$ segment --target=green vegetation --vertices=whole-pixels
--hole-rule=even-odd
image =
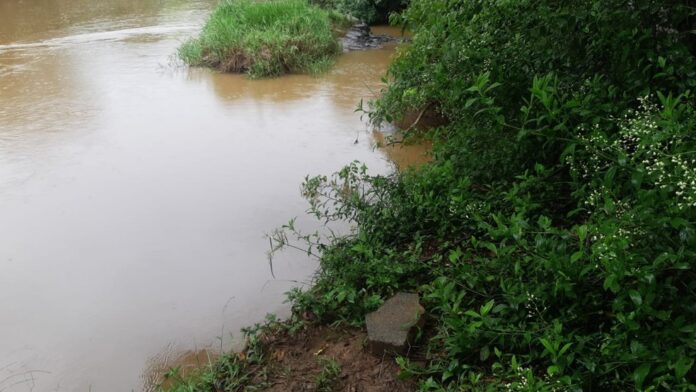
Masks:
[[[332,176],[308,177],[303,188],[314,215],[324,222],[351,220],[356,227],[349,235],[325,238],[298,233],[292,222],[272,236],[275,251],[288,247],[291,232],[306,242],[308,254],[318,253],[322,264],[311,290],[290,292],[295,315],[309,315],[318,322],[362,325],[365,315],[398,290],[420,292],[430,318],[423,340],[428,361],[423,368],[399,357],[404,375],[417,376],[424,391],[565,391],[696,391],[696,123],[693,91],[696,84],[695,9],[688,0],[580,0],[572,2],[549,0],[415,0],[398,20],[413,30],[413,43],[400,51],[388,74],[389,83],[369,114],[374,121],[397,121],[410,113],[435,112],[449,124],[429,131],[435,145],[433,162],[416,170],[374,177],[356,162]]]
[[[262,336],[263,331],[270,331],[282,327],[273,316],[269,316],[264,324],[258,324],[253,327],[242,330],[246,343],[246,347],[243,353],[227,353],[217,360],[206,365],[191,374],[182,374],[181,368],[173,368],[164,374],[165,381],[163,385],[158,387],[158,391],[180,392],[227,391],[236,391],[247,385],[253,385],[259,389],[265,387],[263,365],[267,359],[263,349]]]
[[[224,72],[246,72],[252,77],[276,76],[287,73],[315,73],[327,69],[332,63],[332,59],[341,49],[333,32],[334,25],[339,26],[346,21],[339,15],[308,4],[305,0],[274,0],[259,2],[251,0],[223,0],[212,13],[199,37],[184,43],[179,50],[179,56],[190,65],[212,67]]]
[[[389,16],[393,13],[399,12],[406,8],[409,0],[310,0],[312,4],[316,4],[326,9],[335,10],[343,14],[348,15],[367,23],[384,23],[388,22]]]
[[[364,315],[397,290],[420,291],[435,328],[427,342],[429,358],[426,368],[417,368],[402,359],[404,370],[420,377],[422,390],[696,390],[696,182],[696,114],[692,93],[696,80],[694,10],[688,1],[545,0],[481,1],[414,0],[400,19],[414,31],[413,44],[402,49],[390,69],[389,84],[371,114],[374,120],[398,120],[407,112],[434,111],[450,123],[429,133],[436,143],[433,163],[414,171],[386,176],[370,176],[356,163],[331,177],[308,178],[304,189],[314,214],[322,220],[352,219],[357,227],[352,235],[318,241],[305,235],[312,249],[323,250],[314,289],[290,293],[297,313],[311,313],[322,322],[362,323]],[[276,233],[277,246],[284,246],[286,234]]]
[[[317,376],[315,382],[315,387],[318,392],[330,392],[334,390],[334,385],[341,372],[340,366],[334,359],[325,357],[319,357],[318,360],[322,367],[321,372]]]

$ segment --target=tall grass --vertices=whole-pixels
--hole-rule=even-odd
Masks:
[[[223,0],[213,12],[199,37],[185,42],[179,49],[178,54],[188,65],[212,67],[224,72],[248,73],[252,77],[277,76],[286,73],[310,73],[322,68],[339,52],[340,46],[332,30],[332,16],[329,12],[308,4],[305,0],[274,0],[259,2],[248,0]]]

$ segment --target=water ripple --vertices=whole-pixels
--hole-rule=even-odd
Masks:
[[[189,24],[185,25],[151,26],[123,29],[110,31],[85,33],[50,39],[36,42],[22,43],[13,43],[4,45],[0,45],[0,52],[15,50],[22,50],[36,48],[54,48],[74,45],[87,44],[102,41],[120,41],[138,36],[149,35],[164,35],[172,33],[191,31],[197,30],[200,26]]]

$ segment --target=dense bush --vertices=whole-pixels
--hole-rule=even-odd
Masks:
[[[322,321],[362,322],[362,315],[398,289],[421,291],[436,330],[427,340],[429,363],[423,370],[402,359],[405,371],[421,375],[423,390],[696,390],[696,173],[696,111],[691,91],[696,83],[694,55],[694,10],[689,1],[547,0],[414,0],[400,20],[414,31],[413,44],[401,50],[390,70],[389,84],[371,114],[375,121],[395,121],[412,111],[435,110],[450,123],[430,132],[435,141],[434,162],[419,170],[386,176],[370,176],[356,163],[332,177],[309,178],[304,189],[315,215],[324,220],[350,219],[356,223],[354,234],[317,245],[315,237],[303,237],[324,252],[314,289],[290,294],[298,312],[308,312]],[[287,241],[276,235],[279,246]]]
[[[388,22],[390,15],[404,10],[408,4],[408,0],[311,0],[312,3],[327,9],[335,10],[370,24],[379,23],[384,23]]]
[[[200,37],[190,40],[183,44],[179,50],[180,57],[190,65],[200,65],[215,68],[225,72],[247,72],[251,77],[275,76],[287,73],[297,73],[312,72],[325,68],[340,49],[332,28],[333,15],[329,12],[308,4],[305,0],[275,0],[260,2],[249,0],[222,0],[213,12],[202,31]]]

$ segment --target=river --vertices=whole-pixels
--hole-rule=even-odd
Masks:
[[[282,293],[309,279],[317,264],[300,253],[285,253],[274,262],[276,280],[271,277],[266,256],[268,241],[263,234],[297,216],[299,224],[310,230],[316,224],[303,215],[307,205],[298,191],[305,174],[329,174],[352,160],[364,161],[374,173],[385,173],[393,167],[385,153],[375,149],[373,136],[354,110],[360,99],[374,97],[395,47],[347,53],[339,57],[335,69],[319,77],[297,75],[262,81],[180,66],[173,56],[178,45],[199,30],[214,2],[207,0],[8,0],[0,2],[0,391],[142,391],[151,366],[190,351],[229,349],[240,327],[262,320],[266,313],[287,311]]]

